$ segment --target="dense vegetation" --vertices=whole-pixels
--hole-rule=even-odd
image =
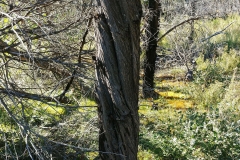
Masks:
[[[63,159],[95,159],[98,155],[98,128],[97,107],[94,94],[94,61],[92,57],[95,51],[94,32],[92,21],[94,10],[91,1],[50,1],[46,2],[24,1],[17,1],[12,4],[7,1],[0,1],[0,68],[0,104],[0,159],[44,159],[48,158]],[[227,6],[224,2],[211,2],[205,1],[197,2],[195,13],[191,15],[190,3],[181,0],[171,1],[162,1],[162,12],[161,16],[155,76],[155,91],[157,96],[150,98],[144,99],[142,95],[142,79],[140,83],[139,117],[140,115],[139,159],[240,159],[240,149],[240,54],[239,50],[240,46],[240,17],[238,11],[238,2],[230,1]],[[141,43],[143,51],[146,41],[145,23],[149,13],[145,9],[142,25],[142,39]],[[185,81],[185,74],[189,68],[193,71],[194,81]],[[144,65],[144,54],[141,54],[141,78]],[[147,1],[143,1],[143,7],[147,5]]]

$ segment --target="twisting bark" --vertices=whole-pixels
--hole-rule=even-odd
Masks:
[[[143,96],[144,98],[153,97],[154,91],[153,92],[154,84],[154,83],[155,63],[157,55],[157,53],[156,52],[158,35],[159,31],[159,27],[160,7],[160,1],[158,0],[149,0],[148,4],[148,8],[150,12],[150,15],[148,21],[147,19],[147,24],[146,35],[148,40],[146,48],[144,64],[144,68],[143,87]]]
[[[190,23],[191,27],[190,32],[190,34],[188,38],[189,38],[189,43],[192,44],[193,43],[195,31],[194,26],[194,21],[193,19]],[[198,1],[194,0],[190,3],[191,9],[191,11],[190,16],[195,17],[196,15],[196,2]]]
[[[96,75],[97,81],[96,88],[96,92],[98,100],[98,107],[100,128],[99,143],[100,157],[105,160],[110,159],[112,160],[119,159],[137,160],[138,140],[139,127],[138,104],[139,65],[140,45],[140,21],[142,12],[140,0],[110,0],[97,0],[97,14],[95,17],[96,38],[97,44],[97,54],[95,60]]]

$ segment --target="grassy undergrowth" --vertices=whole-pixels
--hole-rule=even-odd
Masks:
[[[240,20],[238,15],[231,15],[225,19],[219,18],[211,20],[201,21],[195,22],[196,34],[201,39],[199,31],[206,33],[207,37],[221,30],[225,27],[232,23],[223,34],[215,36],[202,46],[202,50],[197,60],[197,66],[194,72],[194,81],[186,83],[182,81],[172,80],[164,80],[163,77],[174,77],[176,80],[178,75],[183,76],[185,72],[181,67],[168,70],[161,70],[157,72],[155,84],[156,92],[160,94],[160,99],[153,99],[141,100],[139,113],[140,117],[141,126],[139,150],[138,156],[139,160],[157,159],[161,160],[182,159],[214,159],[225,160],[240,159],[240,54],[239,49],[240,43],[238,33],[240,33],[239,26]],[[171,40],[166,37],[160,44],[167,48],[171,48]],[[211,55],[209,60],[207,55]]]
[[[160,107],[156,110],[152,108],[152,103],[156,103],[157,100],[150,100],[148,103],[144,102],[139,111],[141,123],[140,144],[140,150],[138,155],[139,159],[147,160],[148,159],[163,159],[161,160],[176,159],[240,159],[240,107],[240,99],[239,80],[236,80],[237,69],[231,77],[231,81],[227,84],[223,85],[217,81],[212,83],[204,88],[205,91],[199,91],[198,87],[203,85],[195,82],[185,85],[184,92],[189,91],[189,93],[196,94],[191,96],[189,99],[184,99],[182,95],[178,97],[179,93],[172,97],[173,92],[171,92],[170,97],[165,96],[161,101],[165,103],[166,107],[158,106]],[[169,101],[179,103],[180,100],[185,102],[185,104],[172,105]],[[189,107],[186,105],[186,101],[190,103]],[[194,89],[197,93],[191,93]]]
[[[56,106],[56,104],[50,103],[46,103],[35,101],[27,101],[24,103],[20,103],[10,108],[15,117],[21,122],[22,119],[17,117],[22,117],[24,112],[25,117],[23,123],[28,124],[31,129],[28,131],[29,136],[31,136],[30,142],[26,142],[24,135],[24,129],[22,132],[19,127],[13,119],[8,116],[4,110],[0,114],[0,159],[4,159],[7,157],[14,157],[18,155],[20,159],[30,159],[29,154],[26,150],[27,146],[37,145],[34,147],[40,147],[46,149],[53,157],[62,159],[62,157],[69,159],[79,158],[83,155],[79,153],[82,149],[86,149],[97,150],[98,139],[97,116],[97,112],[96,107],[91,107],[97,104],[93,101],[86,98],[82,98],[79,102],[82,107],[77,107],[74,105],[64,106]],[[95,152],[90,152],[89,155],[90,159],[98,154]],[[17,108],[24,108],[25,110],[22,114]],[[80,148],[78,148],[71,146],[76,146]]]
[[[195,81],[186,83],[170,80],[166,80],[156,81],[156,90],[160,95],[160,99],[155,100],[149,99],[142,102],[139,110],[141,118],[140,146],[139,159],[145,160],[150,159],[157,159],[161,160],[178,159],[240,159],[240,111],[240,72],[239,68],[240,60],[238,55],[239,51],[235,50],[229,52],[224,52],[217,58],[213,61],[208,60],[204,61],[202,56],[198,57],[196,71],[194,74]],[[153,105],[158,105],[158,108],[153,108]]]
[[[140,99],[139,109],[140,123],[139,148],[138,159],[142,160],[157,159],[161,160],[184,159],[240,159],[240,88],[240,75],[239,40],[234,33],[240,33],[239,29],[234,24],[231,29],[225,34],[215,37],[211,41],[212,45],[223,42],[227,45],[214,52],[219,54],[214,60],[204,60],[204,53],[213,52],[210,48],[206,47],[202,54],[197,60],[197,67],[194,73],[194,82],[188,82],[173,80],[165,80],[160,78],[165,76],[179,78],[176,76],[184,76],[185,71],[181,67],[162,71],[158,71],[155,83],[156,91],[160,96],[158,99]],[[47,149],[51,148],[53,155],[61,155],[70,159],[74,156],[84,154],[79,151],[83,148],[89,148],[93,150],[98,150],[98,135],[97,112],[96,106],[96,102],[87,98],[80,100],[79,105],[83,107],[70,106],[66,107],[32,101],[16,104],[13,108],[13,113],[20,117],[25,113],[26,120],[32,128],[33,132],[38,133],[50,139],[51,141],[46,141],[37,137],[35,141]],[[14,137],[21,137],[19,134],[19,128],[13,120],[8,116],[4,110],[0,110],[0,160],[15,154],[15,149],[19,149],[17,155],[24,153],[28,156],[25,151],[26,145],[23,138],[21,139]],[[233,21],[231,15],[229,20],[216,19],[207,23],[210,35],[223,28],[213,28],[227,25]],[[87,159],[92,159],[96,157],[98,153],[93,151],[88,151],[85,155]],[[80,147],[80,149],[73,149],[67,146],[61,146],[54,142],[60,142]],[[161,44],[167,48],[171,45],[165,37]]]
[[[224,113],[220,113],[218,109],[213,109],[206,112],[199,112],[195,110],[189,110],[185,112],[175,112],[175,114],[173,110],[165,120],[159,119],[152,116],[153,120],[149,123],[141,127],[140,142],[140,146],[139,159],[238,159],[240,154],[239,142],[239,132],[240,126],[238,121],[229,120],[232,118],[238,118],[239,114],[234,116],[229,114]]]
[[[140,119],[140,131],[138,160],[159,159],[159,160],[180,159],[239,159],[240,151],[240,107],[240,94],[239,69],[235,67],[236,69],[223,76],[229,77],[220,82],[218,78],[213,78],[210,82],[205,80],[206,77],[199,77],[195,74],[195,81],[186,83],[180,81],[166,80],[156,81],[156,90],[160,95],[160,99],[141,99],[139,111]],[[97,105],[94,101],[87,99],[83,99],[80,103],[83,107],[72,109],[64,107],[58,107],[37,102],[28,102],[28,106],[34,106],[34,110],[28,110],[27,115],[31,117],[30,121],[34,131],[46,136],[54,141],[58,141],[69,142],[74,145],[78,145],[84,148],[89,148],[97,150],[97,142],[98,136],[96,108],[87,107]],[[15,131],[6,124],[2,124],[1,132],[12,132],[7,136],[17,134],[15,127]],[[97,156],[97,152],[89,152],[84,155],[90,160]],[[202,75],[217,74],[221,74],[204,68],[197,71],[200,72],[211,72]],[[25,144],[22,138],[12,143],[16,146],[25,148],[19,144]],[[56,147],[55,149],[70,154],[77,154],[76,151],[60,149]],[[13,146],[9,141],[9,147]],[[213,75],[209,77],[219,77]],[[158,105],[154,109],[153,105]],[[51,131],[54,127],[54,132]],[[5,150],[0,150],[1,153]]]

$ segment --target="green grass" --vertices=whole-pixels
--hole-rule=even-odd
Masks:
[[[226,30],[225,34],[221,34],[212,38],[208,45],[204,49],[202,53],[212,52],[220,54],[213,60],[204,60],[203,53],[197,60],[197,69],[194,74],[195,78],[194,82],[186,83],[182,81],[165,80],[158,78],[166,75],[170,75],[176,78],[179,76],[184,76],[185,70],[182,68],[176,68],[169,70],[162,70],[157,73],[155,83],[156,91],[161,96],[157,99],[140,99],[139,109],[140,123],[139,148],[138,160],[159,159],[159,160],[180,159],[240,159],[240,107],[240,91],[239,66],[240,68],[239,47],[240,41],[238,37],[239,29],[240,17],[236,15],[232,15],[225,20],[217,18],[213,20],[201,21],[195,24],[197,29],[203,26],[207,26],[207,36],[208,36],[222,29],[233,21],[236,21]],[[25,108],[26,120],[35,132],[43,135],[52,140],[60,141],[86,148],[97,149],[98,141],[98,127],[96,102],[87,98],[83,98],[79,100],[79,108],[64,107],[58,106],[52,103],[47,104],[35,101],[25,101],[25,103],[20,103],[12,107],[13,113],[20,117],[22,113],[21,110],[24,105]],[[8,135],[8,143],[11,149],[14,147],[10,144],[11,140],[22,142],[14,137],[18,129],[14,121],[9,118],[5,111],[1,109],[0,118],[0,133],[13,133]],[[166,37],[159,43],[167,48],[171,47],[169,39]],[[85,155],[90,159],[92,159],[97,156],[97,152],[90,152]],[[43,145],[50,145],[44,141],[37,139],[36,141]],[[5,154],[4,145],[0,149],[0,154]],[[218,48],[216,46],[224,41],[225,46]],[[152,108],[153,104],[158,106],[157,110]],[[70,154],[75,151],[69,150]],[[72,97],[71,94],[66,96]]]
[[[157,92],[161,95],[159,99],[153,99],[141,100],[139,114],[140,112],[140,138],[138,158],[143,160],[148,159],[157,159],[161,160],[176,159],[239,159],[240,151],[239,142],[240,134],[240,100],[239,57],[239,51],[236,49],[231,49],[228,53],[227,49],[221,48],[221,54],[212,61],[203,59],[203,56],[200,56],[197,61],[197,69],[195,73],[195,78],[194,82],[186,83],[170,80],[156,79],[155,84]],[[164,77],[164,73],[169,75],[171,71],[162,71],[160,77]],[[153,110],[151,105],[158,103],[158,110]]]

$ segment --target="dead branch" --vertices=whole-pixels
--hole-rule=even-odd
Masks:
[[[56,102],[57,100],[53,97],[41,96],[37,94],[28,93],[23,91],[12,90],[10,89],[0,88],[0,93],[9,95],[21,98],[23,98],[35,100],[43,102],[43,101],[47,101]]]
[[[234,22],[231,22],[230,24],[220,31],[217,32],[213,34],[208,37],[201,40],[201,42],[203,42],[210,39],[215,36],[223,33],[227,28],[231,26]]]
[[[5,42],[1,40],[0,41],[0,48],[3,48],[0,52],[6,52],[10,54],[11,56],[6,55],[7,58],[13,58],[14,60],[18,60],[20,62],[25,62],[30,63],[28,62],[34,61],[34,64],[38,67],[43,68],[49,70],[54,73],[60,75],[71,76],[71,72],[70,74],[68,71],[60,69],[60,68],[53,64],[52,63],[53,61],[49,59],[44,59],[30,57],[28,54],[25,54],[13,47],[8,48],[8,44]],[[5,49],[6,48],[8,49]]]
[[[186,20],[185,20],[182,22],[174,26],[164,33],[158,40],[158,42],[164,38],[165,36],[178,27],[184,24],[194,20],[198,20],[204,17],[200,16],[196,16],[198,17],[192,17]]]

